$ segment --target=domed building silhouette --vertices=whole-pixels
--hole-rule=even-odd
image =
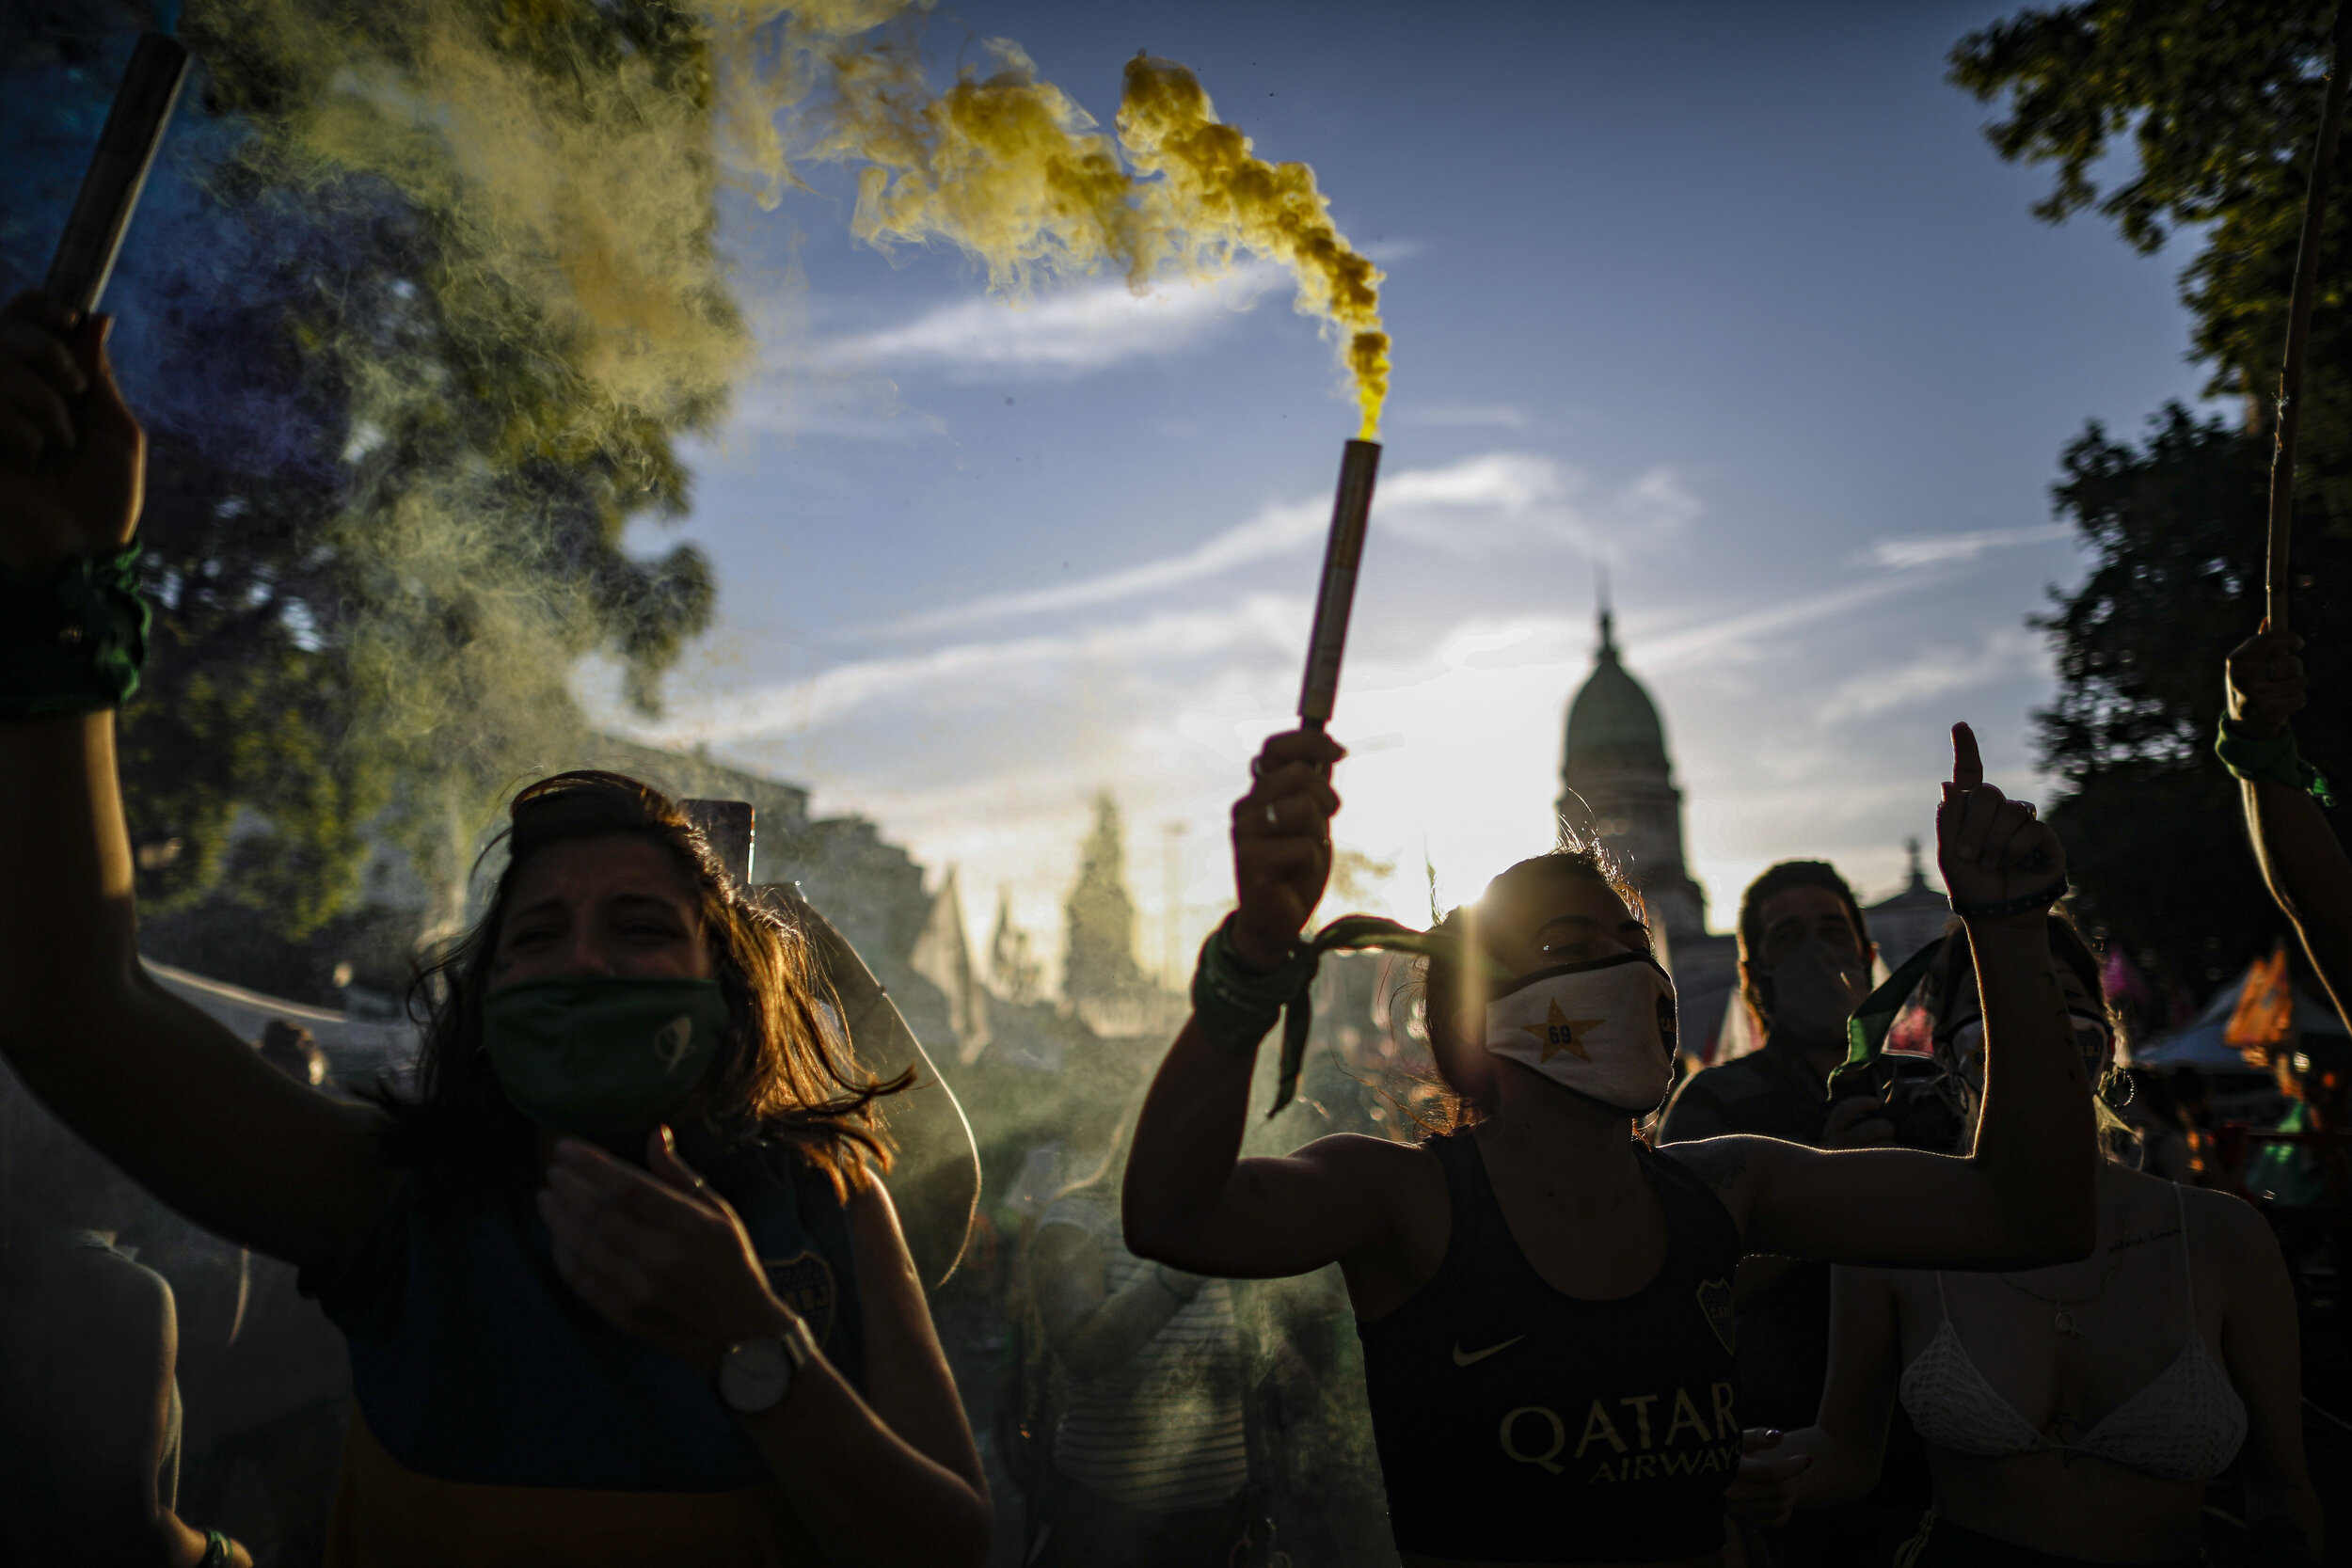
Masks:
[[[1597,841],[1620,861],[1642,892],[1652,920],[1677,941],[1707,936],[1706,894],[1687,873],[1683,849],[1682,796],[1676,784],[1660,714],[1648,692],[1623,665],[1613,635],[1613,617],[1605,603],[1598,613],[1599,641],[1594,671],[1575,695],[1567,716],[1558,814],[1565,824]]]
[[[1682,802],[1658,707],[1645,688],[1625,668],[1613,633],[1613,617],[1604,598],[1598,612],[1599,640],[1593,671],[1568,705],[1557,814],[1563,826],[1604,847],[1616,858],[1643,895],[1663,963],[1676,977],[1689,1049],[1707,1058],[1736,976],[1736,939],[1708,932],[1706,891],[1688,874],[1684,853]]]

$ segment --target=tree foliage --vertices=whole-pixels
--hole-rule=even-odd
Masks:
[[[2155,974],[2195,996],[2268,948],[2284,923],[2263,889],[2245,842],[2236,786],[2209,750],[2222,704],[2221,659],[2261,619],[2269,427],[2333,8],[2327,0],[2095,0],[2021,13],[1963,40],[1951,55],[1954,82],[2009,111],[1986,134],[2004,159],[2056,166],[2056,184],[2035,213],[2051,222],[2094,209],[2143,253],[2187,228],[2202,242],[2180,279],[2198,356],[2212,368],[2208,392],[2241,401],[2242,420],[2201,419],[2174,404],[2153,418],[2139,445],[2116,440],[2094,422],[2066,449],[2053,499],[2095,553],[2090,576],[2042,622],[2057,655],[2059,694],[2038,721],[2042,761],[2067,786],[2052,816],[2068,841],[2079,911]],[[2315,704],[2297,726],[2306,753],[2341,778],[2352,758],[2342,700],[2352,667],[2340,640],[2352,553],[2352,319],[2345,308],[2347,192],[2341,166],[2323,255],[2301,423],[2296,546],[2295,626],[2309,638]]]
[[[2209,393],[2246,400],[2251,421],[2266,422],[2277,389],[2296,254],[2330,46],[2333,0],[2090,0],[2084,4],[2025,11],[1963,40],[1951,55],[1951,79],[1984,102],[2005,99],[2008,115],[1985,132],[2004,160],[2056,166],[2056,184],[2034,213],[2052,222],[2093,209],[2143,254],[2157,250],[2177,228],[2196,229],[2203,242],[2180,278],[2198,356],[2212,367]],[[2300,436],[2304,460],[2298,493],[2307,515],[2352,528],[2352,310],[2346,310],[2344,255],[2352,211],[2340,149],[2312,324]]]
[[[2097,553],[2089,577],[2042,624],[2054,641],[2060,688],[2052,707],[2038,716],[2042,755],[2069,789],[2051,816],[2069,845],[2081,914],[2149,970],[2198,993],[2268,948],[2281,924],[2245,846],[2236,784],[2210,752],[2223,704],[2220,657],[2260,621],[2267,444],[2220,420],[2199,420],[2175,404],[2153,420],[2140,445],[2116,441],[2095,424],[2068,448],[2055,499]],[[2341,625],[2342,595],[2352,583],[2352,539],[2316,531],[2298,545],[2305,610],[2317,626]],[[2341,705],[2320,704],[2297,723],[2304,751],[2340,777],[2352,755]],[[2307,652],[2318,690],[2341,692],[2352,675],[2352,650],[2321,636]]]
[[[244,925],[282,944],[330,933],[373,876],[442,913],[498,792],[576,747],[581,727],[568,682],[583,656],[609,656],[639,707],[653,710],[661,674],[709,619],[715,590],[706,561],[689,546],[648,560],[624,546],[632,520],[680,515],[689,485],[673,440],[716,417],[743,337],[714,253],[707,42],[691,13],[657,1],[338,5],[329,0],[195,0],[182,25],[200,62],[110,295],[127,382],[152,437],[144,561],[158,626],[143,691],[123,712],[125,782],[146,908],[197,927]],[[6,182],[0,260],[11,290],[38,277],[145,5],[65,6],[0,3]],[[633,149],[660,182],[653,198],[596,156]],[[508,139],[482,145],[463,132],[488,122]]]

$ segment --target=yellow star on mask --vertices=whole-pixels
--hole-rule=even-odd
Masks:
[[[1581,1039],[1582,1033],[1604,1021],[1599,1019],[1568,1020],[1554,999],[1549,1004],[1547,1024],[1521,1026],[1543,1047],[1541,1060],[1548,1062],[1552,1056],[1565,1051],[1581,1059],[1589,1060],[1589,1055]]]

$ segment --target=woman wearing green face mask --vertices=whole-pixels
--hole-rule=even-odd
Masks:
[[[0,311],[0,588],[14,605],[0,636],[0,1053],[52,1112],[149,1190],[202,1227],[294,1264],[351,1344],[356,1398],[327,1560],[340,1564],[978,1563],[990,1517],[979,1465],[877,1164],[874,1101],[899,1086],[862,1081],[825,1033],[806,942],[733,886],[672,801],[613,774],[566,774],[526,789],[514,804],[506,863],[485,917],[436,967],[417,1097],[342,1102],[294,1082],[151,979],[139,961],[112,716],[145,635],[122,561],[141,503],[142,436],[105,368],[102,332],[30,294]]]

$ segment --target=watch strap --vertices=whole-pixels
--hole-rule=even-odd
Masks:
[[[779,1336],[796,1374],[820,1353],[804,1316],[794,1313],[788,1327]]]
[[[753,1335],[730,1344],[723,1352],[711,1379],[721,1400],[739,1414],[757,1415],[780,1402],[803,1370],[820,1354],[804,1319],[794,1313],[784,1328],[773,1334]],[[739,1354],[752,1348],[773,1345],[784,1360],[781,1383],[772,1397],[764,1398],[755,1395],[739,1402],[730,1374]]]

